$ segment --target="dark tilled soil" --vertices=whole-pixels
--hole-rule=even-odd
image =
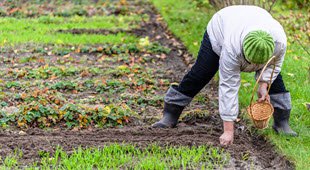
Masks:
[[[105,144],[115,142],[119,143],[123,142],[136,144],[137,146],[142,147],[152,143],[157,143],[162,146],[171,145],[193,146],[202,145],[208,145],[220,147],[218,139],[222,132],[222,121],[218,115],[217,102],[217,84],[212,82],[201,92],[207,99],[205,103],[200,103],[194,100],[186,111],[197,109],[205,110],[209,112],[202,118],[191,117],[191,118],[179,123],[178,128],[168,129],[156,129],[150,128],[151,124],[161,117],[160,108],[151,107],[147,107],[142,115],[142,120],[133,121],[129,126],[122,128],[96,129],[96,128],[81,131],[65,130],[58,128],[49,131],[38,129],[30,129],[22,131],[18,130],[2,130],[0,133],[0,156],[3,157],[13,153],[15,149],[19,148],[23,151],[22,163],[26,164],[40,159],[38,152],[39,150],[53,152],[59,144],[64,150],[69,152],[80,146],[85,147],[104,147]],[[274,146],[267,141],[261,136],[255,134],[241,121],[236,124],[236,134],[234,144],[226,149],[231,155],[232,159],[226,168],[231,169],[294,169],[294,166],[283,156],[278,154],[275,150]],[[129,32],[143,37],[148,35],[151,40],[155,40],[172,49],[165,62],[162,66],[167,72],[167,76],[173,81],[179,81],[189,68],[189,66],[193,61],[183,44],[169,32],[164,23],[160,22],[160,17],[154,8],[148,5],[145,12],[150,15],[150,21],[141,24],[141,28]],[[84,30],[72,30],[72,33],[80,33]],[[85,33],[93,31],[86,30]]]
[[[49,132],[39,129],[28,129],[25,134],[17,131],[8,131],[0,133],[0,155],[3,156],[13,152],[15,148],[19,148],[23,151],[22,163],[26,164],[40,159],[37,151],[48,151],[52,153],[59,144],[64,150],[69,152],[80,146],[85,147],[103,147],[108,143],[121,143],[123,142],[136,144],[138,146],[142,147],[152,143],[156,143],[162,146],[171,145],[193,146],[204,145],[218,146],[218,138],[222,132],[220,117],[212,115],[208,117],[205,123],[197,123],[193,125],[188,125],[184,123],[180,123],[178,127],[173,129],[154,129],[147,126],[138,126],[115,129],[92,129],[80,131],[74,131],[54,130]],[[250,134],[248,130],[238,130],[233,145],[226,149],[231,155],[232,159],[226,168],[246,169],[253,167],[256,169],[293,169],[293,165],[283,157],[274,151],[273,146],[262,137]],[[247,160],[242,159],[246,156],[248,156]]]

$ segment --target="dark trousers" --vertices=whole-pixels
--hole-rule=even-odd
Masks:
[[[177,91],[185,95],[190,97],[194,97],[213,77],[215,75],[219,68],[219,57],[212,49],[211,43],[209,39],[207,32],[205,32],[200,48],[197,59],[195,63],[192,67],[190,71],[184,76],[182,80],[178,86],[174,87]],[[272,84],[270,89],[269,94],[273,94],[287,92],[281,74],[279,74]]]

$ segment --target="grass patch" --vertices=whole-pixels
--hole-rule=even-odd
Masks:
[[[204,7],[199,7],[196,1],[187,1],[181,0],[183,1],[178,2],[174,0],[151,0],[160,12],[167,23],[171,31],[181,39],[188,49],[192,54],[197,54],[202,38],[208,22],[211,18],[215,10],[207,9]]]
[[[73,151],[72,154],[68,154],[60,148],[55,151],[54,155],[50,157],[50,153],[42,151],[42,152],[37,153],[42,157],[40,162],[36,162],[29,166],[22,168],[25,169],[33,169],[37,168],[44,169],[211,169],[223,167],[228,161],[230,156],[221,149],[203,146],[185,147],[187,146],[174,147],[170,146],[162,147],[155,144],[150,145],[145,148],[141,149],[133,145],[127,144],[111,144],[101,148],[91,148],[85,149],[79,148]],[[19,161],[18,163],[19,156],[13,156],[7,157],[2,161],[1,169],[19,169]]]
[[[106,35],[82,34],[78,35],[62,33],[57,32],[58,30],[79,29],[109,29],[111,30],[119,28],[128,29],[136,27],[139,22],[146,18],[145,14],[140,16],[137,15],[132,15],[128,16],[94,16],[92,17],[76,16],[66,18],[60,17],[48,16],[44,16],[37,18],[28,18],[18,19],[9,17],[1,18],[0,21],[0,26],[1,34],[0,41],[1,45],[13,45],[22,43],[63,44],[88,44],[111,43],[116,44],[134,42],[137,40],[135,36],[128,35],[124,33],[120,33],[112,35]]]
[[[305,18],[309,15],[309,10],[300,10],[290,11],[282,4],[277,4],[274,15],[283,24],[284,28],[288,34],[288,46],[287,53],[282,70],[282,74],[286,84],[287,88],[291,92],[293,108],[290,122],[293,129],[299,133],[299,137],[293,138],[275,134],[270,128],[264,131],[260,132],[266,135],[275,143],[279,150],[295,162],[297,169],[306,169],[310,166],[309,162],[310,152],[310,141],[309,124],[310,126],[309,112],[306,107],[306,103],[310,103],[309,72],[309,56],[297,41],[292,37],[297,35],[304,46],[309,49],[309,38],[309,32],[303,30],[308,30]],[[196,42],[201,39],[211,15],[215,12],[213,9],[208,8],[208,4],[204,7],[199,7],[199,5],[183,0],[179,1],[171,0],[167,1],[163,0],[152,0],[155,5],[159,10],[167,22],[170,29],[174,33],[183,41],[192,54],[197,54],[199,47],[199,43]],[[239,100],[242,109],[249,104],[251,91],[254,85],[254,74],[242,73],[242,82],[239,94]]]

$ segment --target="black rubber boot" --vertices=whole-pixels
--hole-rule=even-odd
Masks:
[[[290,111],[292,110],[285,110],[277,108],[274,108],[274,113],[273,115],[274,119],[273,130],[274,128],[275,132],[280,133],[287,134],[285,135],[297,136],[297,133],[292,130],[289,125]]]
[[[169,104],[165,102],[164,105],[163,116],[161,120],[157,122],[152,125],[153,128],[173,128],[177,125],[178,121],[179,118],[182,112],[185,107],[184,106],[180,106],[173,104]]]

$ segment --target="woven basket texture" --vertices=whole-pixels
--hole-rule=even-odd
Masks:
[[[260,103],[256,102],[257,103],[254,103],[246,109],[251,118],[256,128],[260,129],[264,129],[268,127],[268,123],[274,111],[274,110],[273,106],[269,103],[268,102],[264,102]],[[252,117],[251,115],[252,112]]]

